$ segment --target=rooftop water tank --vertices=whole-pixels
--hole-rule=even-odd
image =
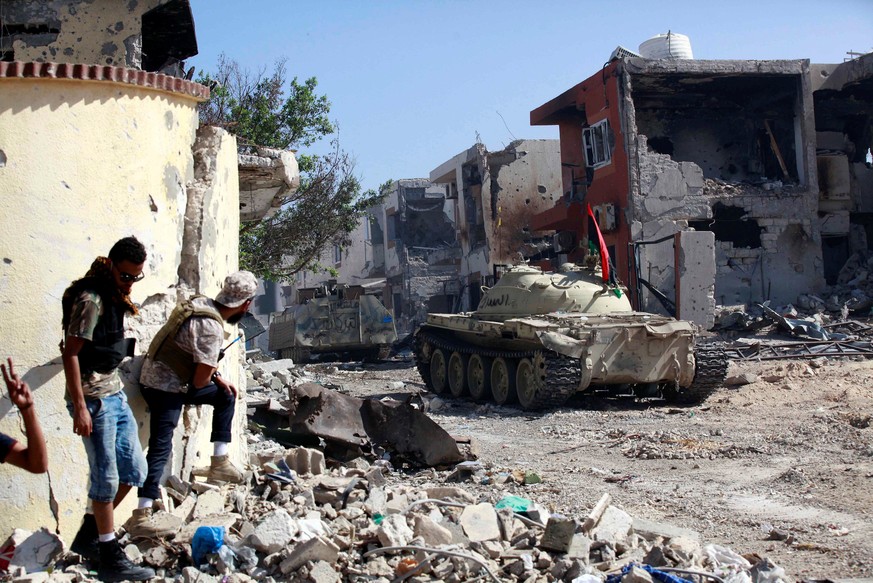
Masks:
[[[639,52],[644,58],[651,59],[693,59],[692,51],[689,36],[677,33],[669,32],[664,34],[659,34],[643,42],[639,47]]]

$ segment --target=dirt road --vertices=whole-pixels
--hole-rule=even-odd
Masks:
[[[701,405],[679,408],[656,401],[577,400],[556,411],[532,414],[514,408],[460,401],[435,401],[429,415],[453,435],[471,437],[478,457],[491,471],[493,479],[474,487],[498,495],[495,489],[529,498],[567,516],[582,518],[605,491],[631,515],[698,530],[704,542],[726,545],[740,553],[755,553],[783,567],[792,580],[873,576],[873,379],[873,362],[823,358],[812,362],[803,360],[732,363],[730,373],[750,372],[759,380],[738,388],[722,388]],[[344,392],[358,396],[403,398],[425,389],[411,361],[400,360],[380,365],[307,365],[307,370],[342,386]],[[498,483],[515,469],[540,475],[543,483],[524,486],[512,482]]]

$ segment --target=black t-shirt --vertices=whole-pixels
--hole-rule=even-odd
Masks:
[[[8,454],[11,450],[13,445],[17,442],[17,440],[1,432],[0,433],[0,463],[5,463]]]

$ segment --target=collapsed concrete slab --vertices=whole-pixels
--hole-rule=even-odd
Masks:
[[[399,403],[385,403],[371,399],[361,399],[344,395],[313,383],[306,383],[289,388],[290,405],[289,428],[292,433],[317,436],[358,453],[375,447],[383,448],[415,463],[431,466],[457,463],[465,459],[453,438],[433,421],[420,411],[407,404]]]

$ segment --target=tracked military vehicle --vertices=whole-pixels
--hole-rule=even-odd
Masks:
[[[306,362],[314,355],[330,353],[342,359],[383,360],[389,356],[392,345],[397,339],[393,317],[377,297],[365,294],[363,286],[351,286],[330,280],[327,284],[318,287],[302,288],[298,290],[298,304],[287,308],[273,317],[269,331],[269,350],[278,352],[280,358],[290,358],[297,362]]]
[[[414,349],[418,370],[427,387],[435,393],[461,397],[467,395],[478,401],[493,400],[499,404],[518,403],[527,411],[560,406],[576,393],[601,391],[610,394],[629,394],[641,397],[660,397],[679,402],[699,402],[720,386],[726,374],[727,362],[722,350],[695,346],[696,325],[672,317],[634,311],[623,288],[602,283],[599,268],[565,264],[558,273],[545,273],[536,267],[522,266],[511,267],[491,289],[486,288],[476,311],[457,314],[430,314],[415,334]]]

